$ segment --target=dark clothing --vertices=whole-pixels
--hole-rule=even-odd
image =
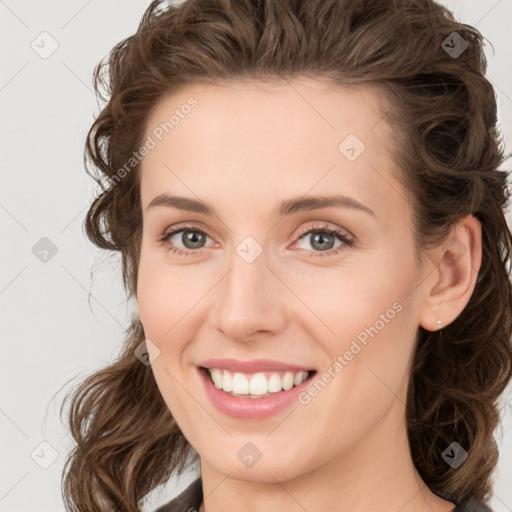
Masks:
[[[157,509],[155,512],[197,512],[203,499],[202,482],[200,478],[199,478],[194,481],[178,496],[166,504]]]
[[[158,508],[155,512],[197,512],[202,501],[203,497],[202,486],[202,482],[200,477],[193,482],[178,496],[166,504]],[[454,508],[452,512],[492,512],[491,508],[480,502],[471,501],[464,505],[459,504]]]

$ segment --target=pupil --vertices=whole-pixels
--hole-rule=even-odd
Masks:
[[[191,243],[193,246],[188,248],[199,248],[203,237],[203,235],[193,231],[188,231],[183,233],[183,242],[185,246],[188,246],[187,243]]]
[[[322,247],[322,242],[325,242],[326,238],[329,242],[329,238],[332,244],[333,239],[334,238],[330,235],[325,233],[321,233],[319,234],[314,235],[313,239],[313,243],[312,244],[314,248],[317,243],[321,246],[319,247],[315,247],[321,249],[326,249],[326,246]],[[331,244],[327,244],[330,245],[332,245]],[[327,247],[330,248],[332,247]]]

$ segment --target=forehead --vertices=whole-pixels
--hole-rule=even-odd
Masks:
[[[158,193],[177,189],[190,195],[250,191],[262,201],[284,189],[291,195],[306,194],[310,190],[324,194],[336,188],[364,203],[372,202],[391,179],[398,188],[390,148],[393,132],[384,119],[385,98],[375,89],[361,86],[348,88],[311,79],[233,82],[190,85],[175,93],[164,96],[155,107],[148,119],[145,136],[154,139],[155,145],[141,163],[141,193],[144,207]]]
[[[316,79],[302,77],[291,80],[244,81],[218,82],[189,85],[174,93],[166,94],[155,106],[147,120],[146,135],[150,134],[174,117],[171,129],[175,138],[181,132],[185,135],[193,132],[198,136],[203,132],[209,132],[209,140],[217,134],[220,138],[231,129],[230,138],[234,143],[244,140],[247,151],[251,149],[247,139],[256,132],[263,137],[279,134],[284,141],[288,136],[307,137],[315,134],[328,136],[328,140],[337,139],[347,132],[356,134],[362,137],[372,130],[371,138],[380,140],[385,135],[386,123],[382,123],[378,130],[373,130],[384,119],[383,108],[388,109],[387,102],[381,90],[368,86],[345,86],[335,85]],[[287,128],[287,133],[280,132],[280,128]]]

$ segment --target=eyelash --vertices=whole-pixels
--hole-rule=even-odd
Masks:
[[[333,228],[326,225],[320,227],[308,228],[297,236],[297,241],[307,235],[318,232],[324,234],[326,233],[339,239],[343,244],[336,248],[331,249],[327,251],[312,251],[315,255],[311,257],[325,257],[335,255],[342,251],[344,246],[351,247],[353,246],[354,240],[346,235],[343,231],[338,228]],[[163,245],[175,234],[183,231],[189,231],[199,233],[209,237],[207,233],[200,229],[193,226],[189,225],[187,226],[179,226],[172,230],[165,233],[159,240],[160,244]],[[165,248],[169,251],[183,256],[187,256],[192,253],[197,254],[202,248],[195,250],[190,249],[184,250],[173,246]]]

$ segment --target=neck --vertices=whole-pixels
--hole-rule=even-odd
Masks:
[[[270,476],[278,472],[260,466],[262,478],[252,481],[227,477],[206,462],[201,460],[201,473],[205,503],[200,511],[215,512],[240,509],[249,512],[282,512],[327,511],[331,510],[357,512],[389,511],[412,512],[451,512],[456,505],[440,498],[430,491],[417,472],[411,459],[405,426],[396,431],[396,414],[388,414],[374,430],[367,433],[346,452],[333,454],[330,460],[306,473],[291,478]],[[403,409],[403,404],[397,400],[394,406]]]

